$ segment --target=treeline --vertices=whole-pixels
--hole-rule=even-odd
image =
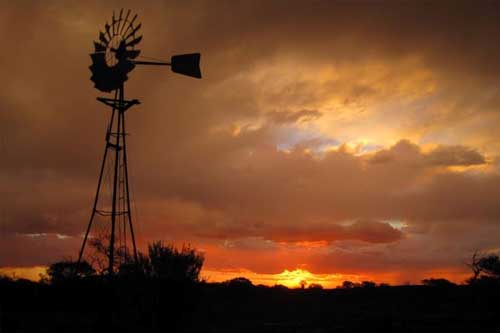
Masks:
[[[117,249],[113,268],[113,279],[144,279],[177,282],[201,283],[200,273],[205,259],[203,254],[188,244],[178,248],[170,244],[166,245],[161,241],[156,241],[148,245],[147,253],[137,252],[137,260],[125,250]],[[64,260],[51,264],[48,268],[45,275],[42,275],[39,282],[46,284],[60,284],[68,281],[110,279],[107,262],[108,256],[108,248],[101,240],[95,239],[90,243],[95,252],[91,256],[91,262],[83,261]],[[463,282],[468,285],[481,286],[500,286],[500,257],[496,254],[476,252],[472,256],[469,262],[464,263],[471,269],[471,277]],[[384,288],[391,286],[386,283],[378,283],[367,280],[359,282],[345,281],[336,289],[355,289],[360,288],[367,289],[379,287]],[[450,287],[457,285],[446,279],[432,277],[421,281],[422,285],[432,287]],[[252,287],[252,282],[244,277],[238,277],[221,283],[225,286],[241,288]],[[314,290],[322,290],[323,286],[317,283],[309,283],[303,279],[296,288]],[[16,279],[0,275],[0,279],[4,281]],[[278,284],[275,288],[289,288]]]
[[[20,279],[0,278],[0,332],[92,332],[109,331],[132,332],[142,331],[151,332],[281,332],[286,331],[313,332],[412,332],[475,331],[480,328],[495,332],[500,330],[500,323],[497,318],[500,308],[497,301],[500,296],[498,256],[476,254],[468,265],[474,272],[466,285],[455,285],[446,280],[437,278],[424,280],[421,286],[390,286],[369,281],[355,283],[346,281],[341,288],[327,290],[316,284],[300,284],[304,288],[290,289],[279,285],[271,287],[255,285],[244,276],[219,283],[208,283],[199,278],[204,259],[202,254],[190,246],[178,248],[155,241],[148,248],[147,253],[139,253],[137,262],[126,255],[114,265],[114,274],[109,277],[105,265],[99,265],[99,260],[81,265],[69,260],[52,264],[40,283]]]

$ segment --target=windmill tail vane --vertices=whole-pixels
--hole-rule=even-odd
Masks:
[[[99,31],[98,39],[93,42],[94,52],[90,54],[92,63],[89,68],[91,72],[91,80],[99,91],[107,93],[114,93],[114,98],[98,97],[97,100],[109,108],[111,112],[105,138],[106,142],[97,185],[92,211],[78,256],[78,268],[83,260],[89,259],[90,263],[107,261],[107,271],[110,276],[114,274],[120,265],[129,261],[132,256],[136,264],[138,260],[136,242],[132,220],[126,140],[125,113],[132,107],[141,103],[136,99],[129,100],[125,99],[124,86],[130,72],[138,65],[161,66],[170,66],[172,72],[196,78],[201,79],[200,60],[200,53],[191,53],[171,56],[170,62],[139,60],[141,52],[137,47],[144,37],[140,33],[142,24],[137,22],[137,14],[132,16],[130,9],[125,13],[122,8],[116,16],[114,11],[110,23],[106,22],[103,31]],[[93,253],[85,253],[87,242],[96,249]],[[128,249],[130,243],[132,247],[132,255]]]

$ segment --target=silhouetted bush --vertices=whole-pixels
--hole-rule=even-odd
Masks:
[[[311,283],[308,287],[308,289],[319,290],[323,289],[323,286],[321,284],[315,283]]]
[[[166,246],[160,241],[156,241],[149,245],[148,250],[151,277],[161,279],[177,281],[184,281],[199,282],[199,275],[204,262],[204,256],[196,250],[188,245],[184,245],[180,250],[171,245]]]
[[[63,282],[68,280],[84,278],[96,275],[96,272],[92,266],[86,261],[79,262],[69,261],[62,261],[51,264],[47,270],[50,282],[54,283],[58,283]]]
[[[376,283],[372,281],[362,281],[361,286],[363,288],[374,288],[376,287]]]
[[[149,257],[138,251],[137,258],[137,262],[131,257],[127,257],[127,260],[118,267],[118,276],[123,277],[132,277],[136,278],[145,277],[150,277],[152,272],[151,263]]]
[[[281,284],[274,284],[276,285],[272,286],[272,289],[277,290],[284,291],[288,291],[289,289],[289,288]]]
[[[456,284],[446,279],[442,278],[428,278],[430,279],[426,279],[422,280],[422,284],[426,286],[433,287],[452,287],[456,286]]]
[[[347,281],[343,281],[341,288],[346,289],[350,289],[355,287],[357,285],[351,281],[345,280]]]
[[[121,263],[115,266],[115,271],[114,278],[122,279],[144,279],[167,280],[177,282],[199,282],[199,276],[204,260],[203,254],[188,245],[184,245],[180,250],[171,245],[165,245],[160,241],[156,241],[149,245],[147,255],[140,252],[137,253],[137,263],[134,257],[127,253],[117,251],[117,256]],[[71,261],[62,261],[51,264],[47,270],[48,277],[41,280],[41,282],[59,283],[70,280],[75,280],[92,277],[99,279],[107,276],[107,270],[100,269],[98,274],[92,265],[85,261],[79,263]],[[103,266],[101,262],[98,269]],[[101,247],[102,251],[107,248]]]
[[[376,283],[372,281],[362,281],[361,283],[349,281],[350,280],[345,280],[340,287],[342,289],[362,288],[373,288],[377,287]]]
[[[248,279],[244,277],[238,277],[222,282],[227,286],[231,287],[235,287],[242,288],[240,287],[248,288],[253,287],[253,283]]]

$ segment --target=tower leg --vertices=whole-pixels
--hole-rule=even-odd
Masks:
[[[85,247],[92,224],[97,209],[97,205],[99,200],[99,195],[101,187],[103,176],[104,168],[106,164],[107,154],[109,146],[109,140],[112,129],[116,108],[113,108],[106,134],[106,144],[100,170],[98,182],[92,211],[88,225],[81,248],[79,253],[77,265],[77,269],[79,269]],[[118,96],[115,92],[115,98]]]
[[[92,211],[86,232],[84,238],[79,254],[77,266],[79,268],[80,264],[86,244],[90,230],[91,230],[92,223],[95,216],[99,195],[100,190],[102,181],[103,173],[106,161],[108,148],[107,146],[105,149],[104,155],[101,166],[99,178],[96,193],[93,207]]]
[[[128,223],[129,225],[132,242],[133,248],[133,252],[135,263],[138,264],[138,259],[136,245],[135,237],[133,227],[131,214],[130,197],[129,189],[128,170],[126,143],[125,121],[125,117],[123,117],[121,122],[122,126],[123,139],[123,159],[124,163],[125,185],[125,192]],[[121,94],[122,94],[121,99],[123,99],[124,92],[122,87]]]
[[[115,235],[116,221],[117,211],[116,207],[117,205],[118,179],[119,173],[118,166],[119,168],[120,148],[121,150],[120,143],[122,136],[121,129],[122,125],[121,123],[124,116],[123,109],[122,107],[124,103],[123,88],[123,84],[119,90],[119,99],[118,118],[116,134],[115,158],[114,171],[112,202],[111,221],[111,232],[109,248],[109,261],[108,272],[109,276],[112,276],[114,271],[113,269],[114,265],[114,251]]]

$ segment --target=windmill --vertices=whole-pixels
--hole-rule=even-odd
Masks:
[[[102,92],[111,93],[111,97],[98,97],[97,100],[110,108],[111,112],[105,138],[106,142],[98,180],[96,193],[90,218],[78,257],[78,266],[82,260],[86,246],[89,240],[99,238],[103,241],[100,245],[107,258],[107,268],[109,276],[113,274],[117,258],[117,250],[121,253],[120,259],[128,252],[128,240],[132,241],[133,257],[136,263],[138,259],[131,211],[127,159],[125,121],[125,114],[131,107],[141,103],[136,99],[126,100],[124,94],[124,85],[128,78],[128,74],[138,65],[169,66],[173,72],[201,79],[201,74],[199,66],[200,58],[200,53],[176,55],[172,56],[170,62],[156,61],[145,61],[139,60],[141,51],[136,48],[142,39],[139,33],[141,26],[137,21],[137,14],[132,17],[129,9],[126,14],[122,8],[117,16],[114,12],[110,23],[105,23],[104,32],[100,30],[98,40],[94,41],[94,52],[90,54],[92,61],[90,68],[92,74],[91,79],[96,89]],[[95,222],[98,216],[105,221],[93,235],[91,231],[98,229]],[[105,193],[105,186],[109,182],[109,191]],[[105,194],[109,194],[106,203]]]

